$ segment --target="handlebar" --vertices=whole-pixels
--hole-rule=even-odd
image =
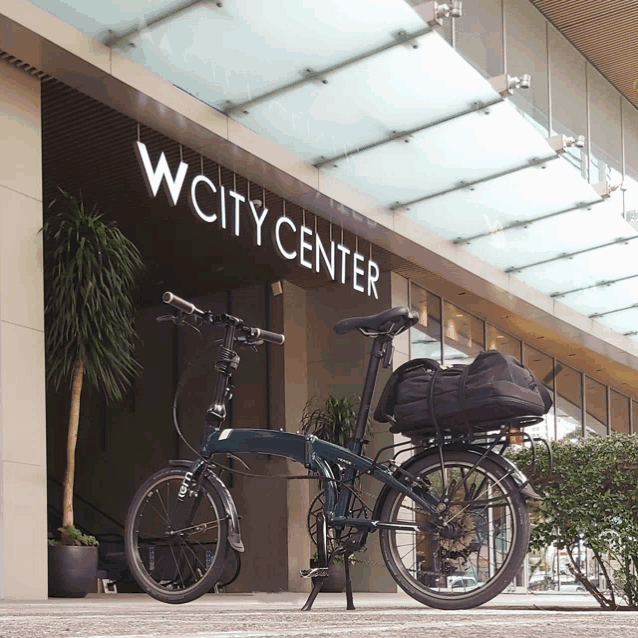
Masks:
[[[250,341],[265,341],[277,345],[282,345],[285,340],[284,335],[259,328],[245,327],[242,320],[230,317],[228,315],[216,316],[209,312],[201,310],[191,303],[170,292],[165,292],[162,297],[163,302],[170,305],[184,313],[190,315],[194,315],[202,319],[207,319],[212,323],[229,323],[229,321],[235,322],[237,328],[241,331],[245,333]]]
[[[162,297],[163,302],[174,307],[179,310],[189,315],[194,314],[201,317],[205,316],[205,312],[200,310],[193,304],[177,296],[170,292],[165,292]]]

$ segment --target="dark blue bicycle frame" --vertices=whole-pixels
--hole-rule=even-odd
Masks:
[[[354,519],[343,516],[349,504],[349,489],[342,490],[339,497],[338,482],[330,466],[331,462],[346,469],[342,483],[349,486],[356,473],[369,474],[389,487],[409,497],[417,504],[432,514],[437,514],[438,500],[426,492],[416,493],[411,481],[406,482],[392,475],[386,467],[348,449],[319,439],[313,435],[303,435],[278,431],[244,428],[216,430],[209,432],[200,450],[204,457],[217,453],[254,453],[269,454],[293,459],[319,475],[324,484],[325,497],[324,510],[330,525],[334,527],[349,526],[360,528],[382,528],[389,529],[422,530],[422,526],[398,523],[383,522],[358,518]],[[197,460],[192,467],[194,472],[198,463],[206,463]]]

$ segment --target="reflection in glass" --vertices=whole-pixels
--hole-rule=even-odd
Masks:
[[[611,420],[610,426],[612,431],[625,433],[629,434],[629,412],[630,406],[628,397],[624,396],[612,389],[611,394],[610,414]]]
[[[619,184],[622,178],[622,150],[621,109],[620,95],[612,85],[597,71],[588,64],[587,70],[590,111],[590,136],[591,164],[590,183],[596,183],[606,178],[614,178],[613,184]]]
[[[624,208],[627,221],[632,222],[638,227],[638,112],[634,107],[623,100],[622,108],[625,161],[625,175],[623,197],[624,195]]]
[[[602,384],[586,376],[585,390],[586,394],[586,433],[601,436],[606,436],[607,432],[607,388]]]
[[[419,313],[419,323],[410,330],[411,358],[429,358],[441,362],[441,299],[435,295],[414,284],[411,284],[411,309]]]
[[[444,340],[444,361],[445,365],[456,364],[469,364],[485,348],[484,335],[484,322],[449,302],[444,302],[444,321],[445,325]]]
[[[562,438],[575,439],[582,435],[583,412],[582,407],[582,374],[576,370],[560,362],[556,362],[555,378],[556,388],[556,438]]]
[[[515,357],[519,361],[521,361],[521,341],[493,326],[488,324],[487,329],[487,350],[497,350]]]
[[[461,17],[454,20],[455,42],[456,50],[473,64],[472,65],[486,77],[495,77],[503,74],[502,0],[475,0],[472,4],[472,11],[465,11]]]
[[[554,371],[553,358],[529,346],[525,345],[523,355],[523,365],[533,372],[539,382],[544,384],[547,388],[551,396],[553,401],[555,401],[554,392]],[[544,417],[544,422],[526,429],[530,435],[552,440],[555,438],[555,408],[554,405]]]
[[[548,70],[546,28],[546,20],[542,15],[531,3],[514,0],[505,0],[504,6],[506,25],[506,52],[507,66],[506,71],[509,75],[519,77],[524,74],[531,74],[533,80],[530,89],[518,91],[509,99],[517,108],[544,136],[548,135],[549,94],[548,87]]]
[[[570,44],[566,38],[550,25],[548,29],[548,37],[549,53],[551,61],[550,76],[552,116],[552,134],[563,134],[574,137],[587,134],[586,62],[583,56]],[[571,146],[563,156],[579,170],[583,178],[587,179],[587,148],[581,149]]]

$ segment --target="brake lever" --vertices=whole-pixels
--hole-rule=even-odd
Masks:
[[[178,315],[167,315],[161,316],[156,318],[156,322],[160,323],[162,322],[171,321],[174,325],[179,326],[186,326],[191,328],[201,335],[201,331],[195,326],[189,322],[184,320],[184,313],[180,311]]]

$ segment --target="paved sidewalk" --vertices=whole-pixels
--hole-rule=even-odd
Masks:
[[[51,599],[39,602],[0,601],[0,637],[5,638],[103,638],[274,638],[342,636],[346,638],[406,638],[429,636],[440,638],[563,638],[635,638],[638,634],[638,612],[602,612],[589,595],[503,594],[478,609],[449,612],[424,607],[404,594],[377,594],[355,593],[356,611],[345,611],[345,594],[320,594],[311,613],[299,611],[306,597],[303,593],[207,595],[189,604],[174,606],[161,603],[143,594],[113,594],[91,595],[83,599]]]

